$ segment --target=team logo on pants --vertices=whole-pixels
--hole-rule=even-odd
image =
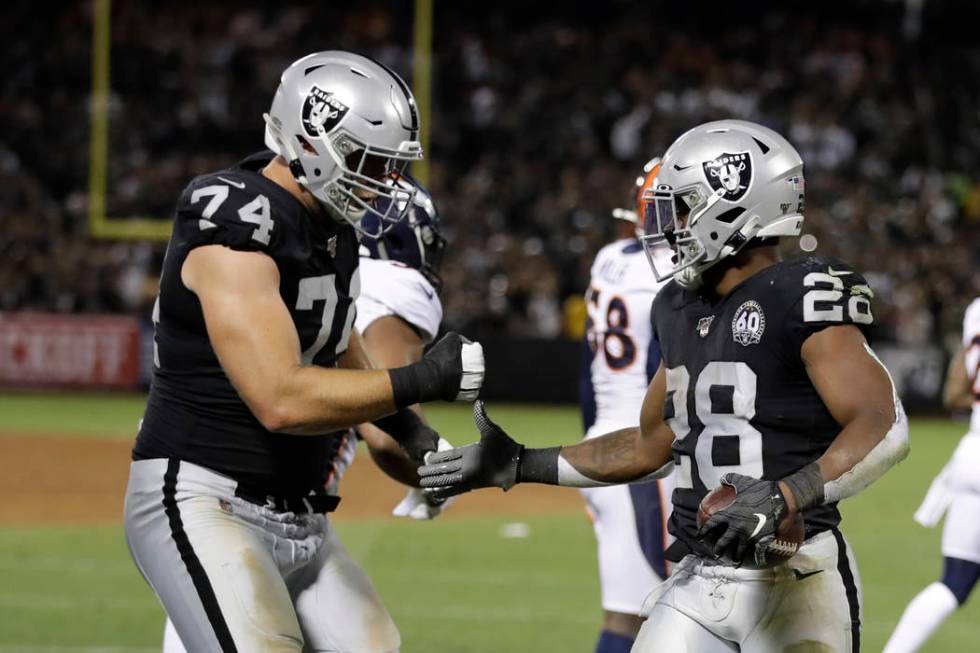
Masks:
[[[705,176],[710,186],[716,191],[724,189],[723,199],[732,203],[743,197],[751,185],[752,177],[752,161],[749,152],[724,153],[713,159],[702,163]]]
[[[750,300],[743,303],[736,311],[732,321],[732,331],[734,341],[744,346],[759,343],[765,329],[766,321],[760,304],[754,300]]]

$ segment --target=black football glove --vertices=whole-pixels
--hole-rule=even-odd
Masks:
[[[497,425],[488,418],[482,401],[476,401],[473,408],[474,420],[481,434],[480,441],[462,447],[432,454],[427,457],[427,464],[418,469],[421,487],[427,488],[426,492],[436,498],[444,498],[478,488],[489,487],[500,487],[507,491],[516,483],[519,460],[524,447],[512,439]]]
[[[767,547],[774,541],[776,532],[782,519],[787,513],[787,505],[777,482],[752,478],[738,473],[726,473],[720,483],[734,487],[737,496],[732,504],[716,512],[698,529],[697,536],[709,546],[716,557],[721,558],[734,545],[733,561],[740,565],[745,559],[749,553],[757,566],[765,566]]]
[[[425,454],[435,451],[438,447],[439,435],[436,431],[422,421],[416,413],[408,408],[403,408],[394,414],[374,421],[374,425],[389,434],[408,454],[413,461],[418,464],[423,464]]]
[[[451,331],[429,349],[420,361],[404,367],[389,370],[395,404],[399,408],[438,399],[448,401],[476,399],[482,387],[485,371],[484,356],[482,346],[469,340],[457,333]]]

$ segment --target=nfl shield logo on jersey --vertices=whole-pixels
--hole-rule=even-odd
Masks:
[[[751,184],[752,178],[752,161],[749,152],[724,153],[711,160],[702,163],[705,176],[710,186],[716,191],[724,189],[725,193],[721,198],[727,201],[734,202],[744,196]]]
[[[734,341],[744,346],[752,344],[758,344],[761,340],[766,324],[764,314],[758,302],[751,300],[743,303],[736,311],[732,321],[732,331]]]
[[[314,85],[307,96],[302,109],[302,123],[307,134],[312,137],[319,137],[321,126],[324,133],[328,133],[341,121],[348,111],[348,107],[334,97],[332,93],[323,91]]]
[[[698,321],[697,328],[698,335],[703,338],[707,337],[711,325],[715,316],[711,315],[712,316],[703,317]]]

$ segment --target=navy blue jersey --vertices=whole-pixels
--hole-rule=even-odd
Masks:
[[[355,316],[354,301],[359,291],[357,237],[351,226],[309,214],[297,199],[259,172],[272,158],[271,152],[251,157],[232,168],[193,179],[178,200],[172,233],[161,275],[159,296],[154,311],[154,371],[147,407],[133,453],[135,459],[172,457],[198,464],[229,476],[256,493],[293,497],[322,485],[328,474],[332,436],[293,436],[269,433],[249,410],[222,369],[210,342],[199,300],[181,281],[181,268],[189,252],[199,246],[220,245],[236,250],[262,252],[273,259],[280,273],[280,293],[299,335],[303,364],[331,367],[345,350]]]
[[[653,316],[667,374],[667,394],[663,413],[676,437],[673,447],[677,478],[669,531],[694,550],[704,552],[695,541],[697,508],[704,495],[720,483],[720,477],[729,471],[777,481],[821,457],[841,429],[818,395],[801,360],[801,346],[808,336],[830,326],[854,324],[867,333],[873,322],[870,301],[872,294],[865,280],[851,268],[834,259],[811,257],[775,264],[741,283],[722,299],[708,300],[671,282],[655,299]],[[826,504],[804,512],[808,537],[837,525],[841,519],[836,504]]]

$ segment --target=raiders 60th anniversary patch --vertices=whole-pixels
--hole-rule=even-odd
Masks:
[[[736,310],[732,322],[732,332],[734,341],[744,346],[759,343],[765,330],[766,322],[762,308],[758,302],[751,300],[745,302]]]

